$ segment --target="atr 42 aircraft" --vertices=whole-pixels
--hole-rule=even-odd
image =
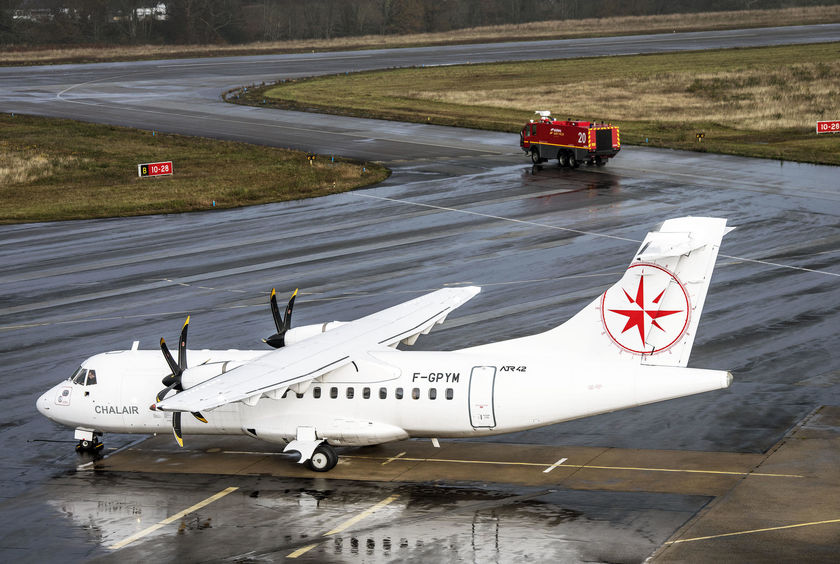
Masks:
[[[337,322],[290,328],[294,294],[281,317],[273,290],[270,302],[278,332],[265,341],[274,351],[186,350],[188,321],[183,325],[176,361],[161,338],[160,350],[132,350],[102,353],[87,359],[70,378],[38,398],[37,409],[48,418],[74,429],[80,450],[102,448],[98,437],[104,433],[161,433],[170,429],[183,447],[182,434],[237,434],[282,444],[315,471],[329,471],[339,461],[333,446],[364,446],[411,438],[475,437],[524,430],[611,411],[728,387],[733,377],[726,371],[686,368],[722,237],[730,231],[725,219],[689,217],[667,220],[658,230],[648,234],[621,279],[566,323],[540,334],[448,352],[396,351],[399,342],[410,345],[481,290],[477,287],[445,288],[347,323]]]

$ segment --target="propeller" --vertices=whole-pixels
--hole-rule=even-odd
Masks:
[[[177,393],[183,390],[182,377],[183,373],[187,366],[186,349],[186,342],[190,317],[188,316],[182,328],[179,340],[178,349],[178,361],[176,362],[169,350],[167,346],[164,338],[160,338],[160,347],[164,357],[169,367],[172,372],[163,378],[161,383],[166,387],[157,394],[156,398],[156,402],[161,402],[173,390]],[[179,445],[183,448],[183,441],[181,427],[181,411],[174,411],[172,417],[172,426],[175,437]],[[201,422],[207,423],[206,418],[199,412],[192,412],[192,415]],[[156,404],[152,404],[152,410],[157,409]]]
[[[273,287],[271,294],[270,301],[271,309],[277,332],[268,338],[263,340],[265,343],[274,348],[282,348],[285,344],[285,334],[291,327],[291,320],[294,304],[298,289],[294,291],[285,309],[285,315],[281,316],[277,303],[276,292]]]

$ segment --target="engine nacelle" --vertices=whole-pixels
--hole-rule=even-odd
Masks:
[[[246,363],[240,361],[226,361],[218,362],[206,363],[187,368],[182,374],[181,379],[183,388],[188,389],[214,377],[227,372]]]
[[[284,338],[286,346],[299,342],[340,326],[346,324],[346,322],[334,321],[326,323],[301,326],[289,329],[286,333]]]

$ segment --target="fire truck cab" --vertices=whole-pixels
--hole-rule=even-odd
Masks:
[[[575,168],[582,164],[602,166],[620,150],[619,128],[610,124],[571,120],[561,121],[551,118],[549,111],[535,111],[541,117],[537,120],[532,120],[523,127],[520,133],[520,146],[525,153],[529,155],[535,165],[556,158],[560,165]]]

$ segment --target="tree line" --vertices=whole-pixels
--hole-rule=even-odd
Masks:
[[[448,31],[472,27],[537,21],[751,9],[765,9],[807,5],[834,4],[836,0],[89,0],[0,0],[0,45],[89,44],[226,44],[297,39],[328,39],[338,37]]]

